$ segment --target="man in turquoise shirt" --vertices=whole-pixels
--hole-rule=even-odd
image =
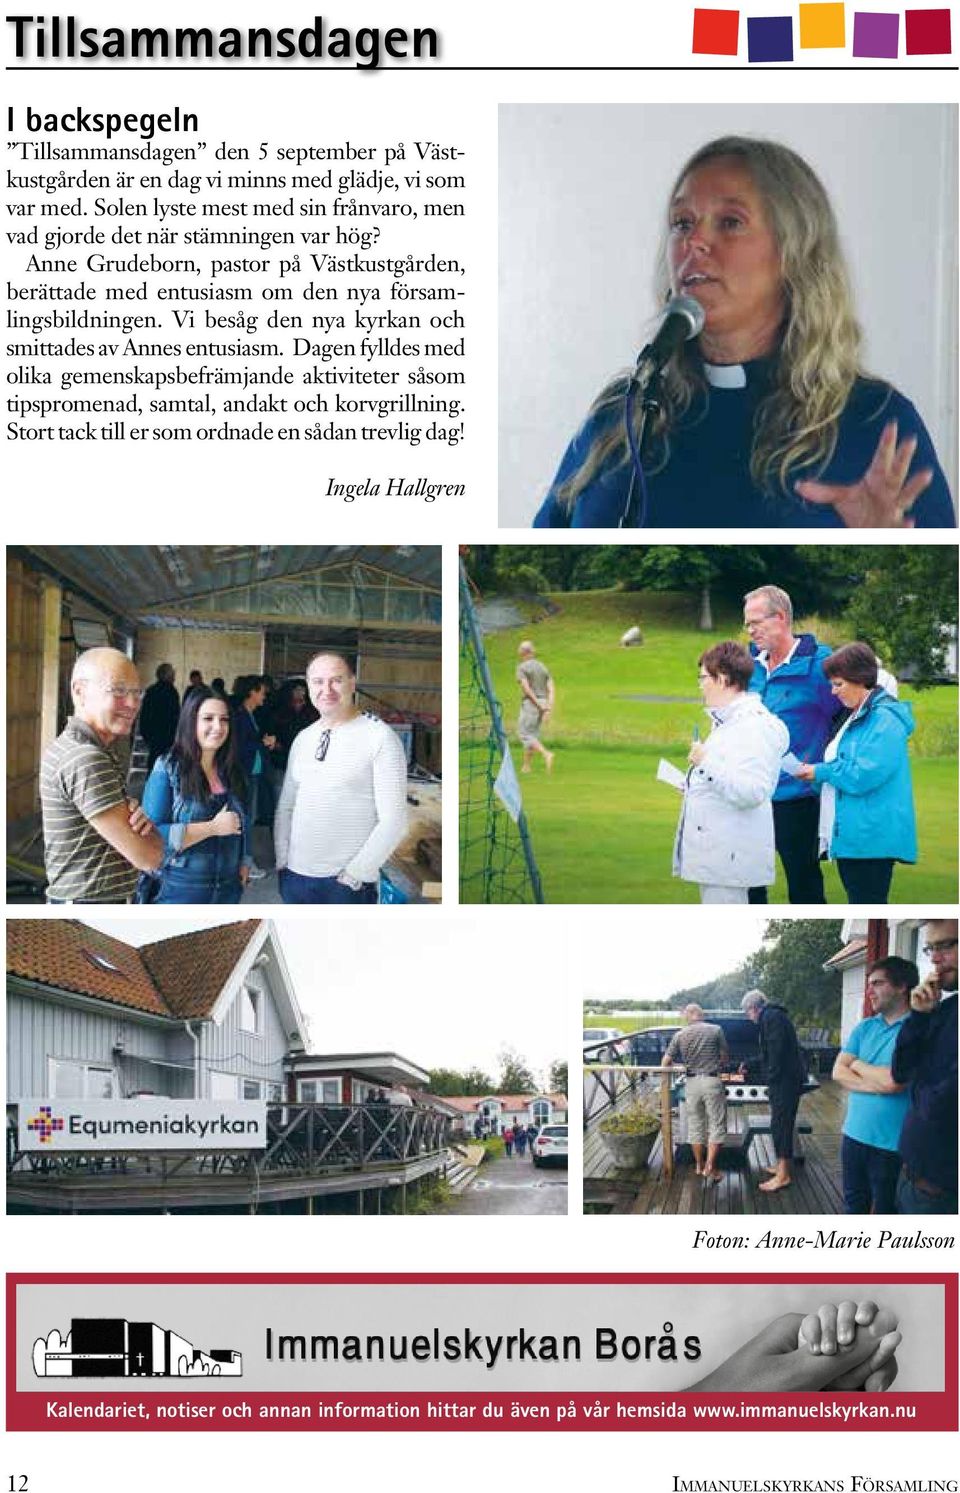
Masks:
[[[895,1213],[896,1188],[901,1164],[898,1150],[901,1130],[909,1104],[909,1091],[892,1080],[891,1063],[898,1034],[910,1010],[910,992],[919,982],[919,971],[914,963],[893,954],[870,965],[867,978],[867,992],[874,1014],[856,1024],[835,1063],[832,1078],[848,1092],[847,1110],[842,1132],[841,1153],[844,1214]]]

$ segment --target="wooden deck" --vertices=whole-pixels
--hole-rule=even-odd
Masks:
[[[663,1150],[659,1139],[645,1171],[638,1173],[618,1172],[610,1162],[598,1130],[599,1119],[591,1120],[584,1134],[584,1212],[607,1212],[645,1214],[720,1215],[758,1214],[772,1216],[840,1213],[842,1204],[840,1181],[840,1134],[845,1104],[843,1091],[829,1080],[822,1080],[820,1089],[802,1099],[797,1121],[811,1125],[811,1133],[799,1136],[798,1152],[805,1160],[796,1166],[793,1186],[772,1194],[759,1192],[759,1184],[769,1175],[762,1169],[775,1160],[769,1135],[756,1136],[746,1153],[735,1139],[742,1136],[750,1118],[769,1112],[766,1105],[731,1107],[727,1116],[732,1149],[721,1153],[722,1183],[706,1184],[695,1174],[692,1162],[676,1162],[672,1180],[663,1175]],[[682,1138],[683,1126],[674,1121],[674,1144]]]

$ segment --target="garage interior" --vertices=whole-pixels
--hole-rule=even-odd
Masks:
[[[303,676],[309,657],[326,647],[356,655],[360,704],[395,727],[407,750],[411,833],[387,866],[387,890],[399,901],[438,900],[440,893],[441,647],[441,554],[439,546],[14,546],[7,551],[7,768],[8,902],[42,901],[45,882],[38,791],[40,755],[62,729],[70,712],[70,675],[78,654],[93,646],[114,646],[135,661],[143,686],[152,684],[159,663],[172,663],[181,696],[191,670],[200,669],[205,680],[224,677],[228,691],[238,674],[268,674],[278,685]],[[146,755],[133,739],[128,784],[132,798],[140,798]],[[273,865],[269,829],[261,825],[254,840],[258,864]],[[269,875],[244,900],[279,902],[275,875]]]

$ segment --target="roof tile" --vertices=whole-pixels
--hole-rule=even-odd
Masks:
[[[208,1016],[230,974],[260,924],[260,920],[247,920],[148,944],[139,949],[76,920],[39,918],[7,920],[7,974],[53,988],[73,992],[144,1013],[180,1020]]]

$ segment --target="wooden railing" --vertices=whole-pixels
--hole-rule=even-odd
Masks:
[[[329,1105],[298,1102],[268,1106],[266,1122],[267,1140],[264,1150],[204,1151],[200,1146],[187,1153],[155,1150],[70,1152],[48,1155],[18,1150],[16,1105],[7,1106],[7,1170],[54,1174],[136,1169],[143,1164],[168,1176],[194,1166],[197,1170],[216,1173],[245,1171],[330,1173],[409,1163],[446,1149],[451,1119],[430,1109],[373,1104]]]

